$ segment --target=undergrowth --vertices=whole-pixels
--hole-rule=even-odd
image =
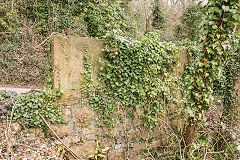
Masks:
[[[45,126],[45,124],[39,115],[40,114],[44,116],[49,122],[54,123],[54,122],[58,123],[62,123],[63,121],[62,117],[61,116],[61,111],[59,106],[56,102],[57,99],[60,98],[61,94],[59,91],[53,91],[47,88],[39,91],[34,91],[24,94],[17,95],[15,96],[10,93],[6,92],[1,92],[0,95],[0,101],[4,102],[4,103],[8,110],[8,116],[15,122],[17,122],[22,126],[27,128],[32,127],[41,127]]]

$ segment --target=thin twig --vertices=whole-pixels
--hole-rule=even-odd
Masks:
[[[39,113],[39,115],[47,126],[52,132],[56,137],[63,145],[69,152],[70,150],[70,153],[75,157],[73,158],[84,160],[83,158],[82,158],[71,150],[59,137],[56,133],[50,126],[46,121],[44,117]]]
[[[210,154],[218,154],[226,152],[224,151],[221,151],[217,152],[207,152]]]
[[[209,152],[207,152],[208,148],[208,144],[206,147],[206,148],[203,160],[206,160],[206,157]]]
[[[158,119],[167,125],[172,132],[173,134],[176,138],[178,142],[180,153],[180,159],[182,160],[183,159],[181,149],[181,142],[178,137],[173,130],[170,125],[166,122],[160,119]]]
[[[42,43],[39,44],[42,45],[55,34],[57,34],[57,32],[53,32],[52,34],[51,32],[51,35],[45,39]]]
[[[234,152],[233,152],[231,147],[222,134],[218,131],[218,132],[225,142],[229,148],[232,153],[235,159],[236,158],[237,159],[235,156]]]
[[[21,33],[22,34],[24,32],[18,32],[14,31],[12,32],[0,32],[0,34],[5,34],[12,33],[10,34],[15,33]]]
[[[148,133],[148,137],[146,142],[145,142],[148,153],[149,155],[150,153],[150,155],[153,159],[154,160],[155,160],[154,156],[152,155],[149,149],[148,145],[149,141],[148,143],[149,138],[149,134]]]
[[[14,98],[11,94],[11,100],[12,108],[10,120],[8,127],[8,131],[10,129],[12,121],[13,115],[15,108],[15,106],[14,101],[15,103]],[[10,106],[11,106],[11,105],[10,104]]]

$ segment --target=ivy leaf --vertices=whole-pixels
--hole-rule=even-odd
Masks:
[[[106,153],[109,149],[110,151],[111,147],[107,147],[101,150],[103,151],[101,152]]]
[[[223,18],[223,21],[226,22],[228,21],[228,18]]]
[[[217,25],[213,25],[212,27],[213,29],[217,29]]]
[[[238,11],[235,9],[230,9],[229,11],[234,14]],[[236,14],[236,16],[237,16],[237,15]]]
[[[232,23],[236,26],[240,24],[237,22]]]
[[[199,7],[203,2],[204,1],[200,1],[198,4]]]
[[[236,20],[238,20],[238,14],[237,16],[236,14],[231,17],[234,18]]]
[[[224,11],[229,11],[229,6],[227,6],[223,5],[222,7]]]

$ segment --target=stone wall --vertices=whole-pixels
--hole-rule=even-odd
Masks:
[[[121,121],[117,120],[113,128],[109,128],[99,127],[97,123],[97,117],[94,111],[88,104],[88,100],[80,95],[81,82],[83,78],[82,72],[84,71],[83,62],[83,56],[86,52],[90,57],[90,62],[92,66],[93,85],[98,84],[97,79],[97,74],[99,66],[98,62],[98,58],[102,56],[103,41],[98,39],[86,38],[70,36],[65,37],[61,36],[54,36],[52,47],[52,52],[54,71],[54,88],[60,88],[63,93],[63,96],[59,102],[62,106],[62,114],[67,124],[55,125],[53,123],[52,127],[55,131],[62,139],[65,144],[69,145],[72,150],[81,157],[86,158],[92,154],[94,154],[97,146],[96,142],[98,141],[100,145],[99,150],[110,147],[105,159],[112,160],[123,160],[127,159],[132,160],[139,160],[143,155],[150,155],[150,149],[159,149],[159,146],[167,146],[169,142],[169,137],[174,134],[174,130],[183,127],[183,119],[178,115],[181,111],[181,107],[175,107],[179,105],[173,104],[165,107],[168,111],[166,115],[160,120],[159,124],[153,132],[146,128],[141,120],[142,110],[138,108],[134,114],[134,119],[128,118],[127,113],[128,111],[120,108],[117,113],[123,117]],[[179,65],[172,74],[180,77],[184,69],[184,64],[188,61],[186,51],[179,55]],[[181,94],[179,90],[178,97],[181,98]],[[74,159],[70,154],[69,159]]]
[[[73,106],[65,106],[62,110],[63,117],[68,124],[61,124],[51,125],[52,129],[56,132],[65,144],[69,146],[75,153],[81,157],[86,158],[92,154],[94,154],[97,146],[95,141],[98,140],[100,145],[99,150],[103,149],[107,147],[111,147],[109,151],[105,156],[107,157],[104,159],[115,160],[123,160],[128,159],[133,160],[137,160],[141,159],[143,149],[144,150],[148,150],[157,148],[168,144],[168,139],[170,134],[170,128],[166,128],[165,122],[166,123],[168,123],[168,120],[162,120],[164,123],[160,122],[156,130],[150,132],[145,128],[141,122],[140,117],[142,113],[141,110],[137,110],[135,114],[135,119],[131,120],[125,117],[122,122],[118,121],[117,122],[114,128],[105,128],[97,126],[94,111],[90,107],[86,106],[75,105]],[[70,159],[74,159],[71,155],[67,155]],[[52,133],[49,131],[50,135]]]

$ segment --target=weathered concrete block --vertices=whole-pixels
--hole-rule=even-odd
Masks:
[[[43,132],[42,128],[30,128],[26,131],[28,131],[28,133],[32,134],[32,135],[40,137],[44,137],[44,130]]]
[[[82,73],[84,72],[84,66],[83,64],[84,54],[87,54],[90,58],[90,62],[92,66],[91,72],[93,79],[93,85],[97,84],[97,74],[99,70],[99,64],[98,59],[103,55],[102,52],[104,41],[97,39],[85,37],[67,36],[54,36],[53,38],[51,51],[52,55],[52,65],[54,69],[53,76],[53,82],[54,88],[59,88],[63,92],[68,90],[79,91],[81,88],[81,82],[84,77]]]
[[[61,97],[57,102],[62,105],[67,106],[71,106],[77,104],[79,104],[80,99],[81,95],[81,92],[80,91],[72,90],[64,90],[63,92],[62,90],[62,95]]]

